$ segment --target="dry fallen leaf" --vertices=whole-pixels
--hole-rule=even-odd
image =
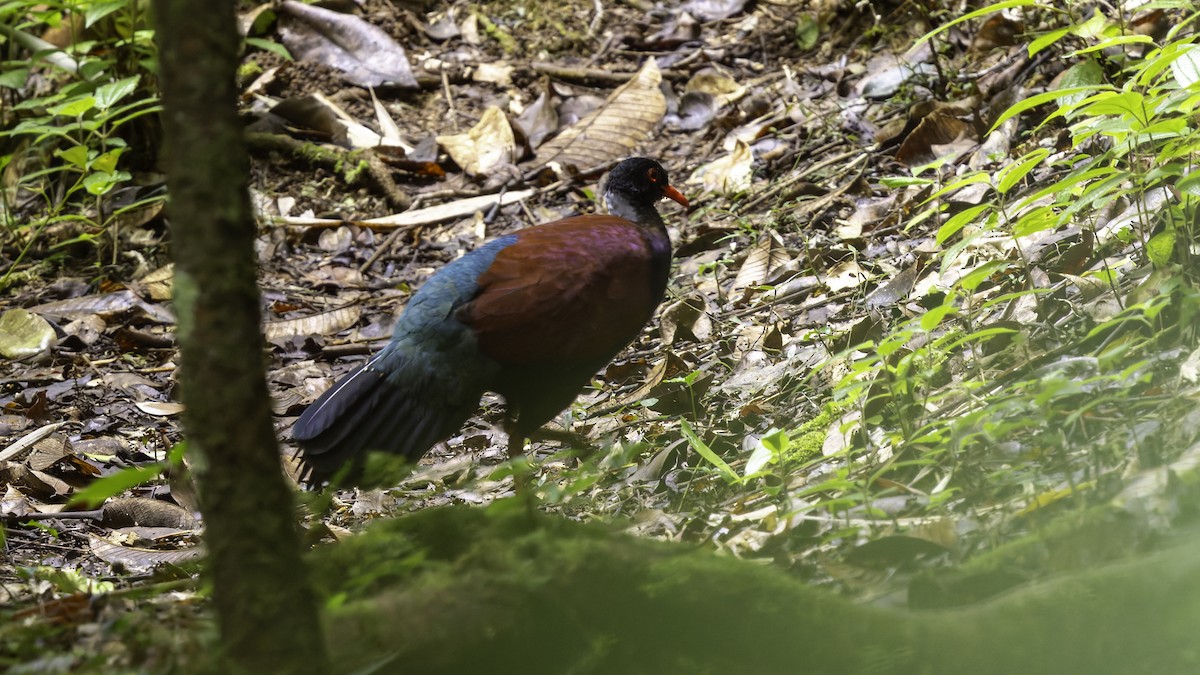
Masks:
[[[484,113],[479,122],[466,133],[453,135],[440,135],[436,137],[437,142],[449,153],[451,157],[469,176],[486,176],[503,165],[514,163],[516,156],[516,145],[513,132],[504,113],[498,107],[490,106]]]
[[[335,334],[352,326],[357,323],[361,315],[361,308],[356,305],[336,309],[301,318],[266,322],[264,326],[264,331],[267,340],[273,340],[282,339],[294,336],[327,335]]]
[[[730,294],[734,294],[738,290],[766,283],[771,279],[777,269],[791,261],[791,257],[777,233],[773,232],[767,232],[751,247],[730,288]]]
[[[360,86],[367,87],[387,84],[410,88],[418,87],[404,50],[382,30],[358,17],[289,0],[280,5],[280,33],[282,41],[297,61],[310,61],[324,64],[341,71],[347,80]]]
[[[184,411],[184,407],[182,403],[167,401],[163,402],[149,401],[141,401],[134,404],[141,411],[150,415],[166,417],[176,415]]]
[[[703,185],[704,190],[723,195],[728,195],[747,190],[750,186],[753,161],[753,153],[749,145],[738,139],[729,154],[697,168],[686,183]]]
[[[628,154],[657,127],[666,111],[666,101],[660,89],[661,74],[654,58],[650,58],[632,79],[613,92],[601,107],[593,111],[540,148],[534,162],[539,167],[554,162],[564,169],[571,167],[581,170],[593,169]]]

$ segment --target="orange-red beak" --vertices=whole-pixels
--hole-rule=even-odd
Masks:
[[[686,209],[691,207],[687,199],[684,195],[671,185],[667,185],[663,189],[664,196],[682,205]]]

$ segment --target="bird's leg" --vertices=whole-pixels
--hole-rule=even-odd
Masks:
[[[508,444],[507,451],[512,467],[513,473],[515,494],[523,503],[531,519],[535,516],[536,496],[529,483],[529,476],[531,468],[524,454],[525,435],[518,430],[515,421],[510,418],[505,420],[504,427],[508,437]]]

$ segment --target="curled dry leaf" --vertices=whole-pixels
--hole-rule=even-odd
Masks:
[[[352,326],[357,323],[361,315],[361,308],[356,305],[332,310],[309,316],[293,319],[267,322],[263,328],[267,339],[272,340],[284,339],[295,336],[326,335],[335,334]]]
[[[125,290],[111,293],[84,296],[56,301],[29,308],[33,312],[58,319],[76,319],[91,315],[97,315],[103,318],[107,318],[137,309],[142,311],[147,318],[158,323],[173,324],[174,318],[170,311],[160,305],[145,302],[132,291]]]
[[[746,4],[746,0],[691,0],[680,7],[681,10],[686,12],[703,22],[719,21],[733,16],[741,12]]]
[[[414,88],[418,86],[403,48],[390,38],[384,31],[357,17],[290,0],[286,0],[280,6],[281,15],[280,30],[282,41],[297,60],[321,63],[341,71],[349,82],[365,87],[387,85]]]
[[[449,153],[451,157],[469,176],[484,176],[504,165],[514,163],[516,156],[516,144],[513,132],[504,113],[497,106],[490,106],[484,113],[479,122],[466,133],[453,135],[437,136],[437,142]]]
[[[193,514],[181,506],[157,499],[128,497],[111,499],[103,505],[102,524],[109,528],[138,526],[143,527],[176,528],[191,531],[199,526]]]
[[[957,156],[976,146],[973,128],[961,119],[947,112],[935,111],[924,117],[912,132],[905,138],[896,154],[896,159],[910,166],[923,164],[952,155]]]
[[[900,57],[890,54],[881,54],[875,57],[868,63],[867,68],[870,74],[861,81],[858,88],[862,96],[872,99],[884,99],[893,95],[907,82],[915,77],[937,76],[938,70],[931,62],[933,55],[930,43],[926,40]]]
[[[684,340],[705,341],[710,337],[712,331],[711,308],[707,297],[699,293],[694,293],[664,307],[659,321],[662,340],[665,344],[672,345]]]
[[[856,287],[864,283],[868,277],[867,273],[858,265],[857,261],[852,258],[840,263],[828,271],[824,279],[825,284],[831,291],[836,292]]]
[[[149,570],[161,564],[177,564],[201,558],[205,551],[200,547],[178,550],[158,550],[129,547],[114,543],[89,532],[88,539],[90,551],[99,559],[112,564],[119,564],[133,570]]]
[[[709,94],[718,107],[722,107],[743,97],[747,90],[731,77],[714,68],[708,68],[697,73],[691,78],[685,87],[685,91],[689,93],[695,92]]]
[[[554,105],[554,94],[547,77],[543,84],[542,91],[536,100],[525,109],[514,123],[518,130],[523,134],[530,149],[537,149],[549,137],[558,131],[559,123],[559,116]]]
[[[147,414],[163,417],[173,416],[182,413],[184,409],[183,403],[167,401],[160,402],[154,401],[141,401],[134,404],[138,409]]]
[[[730,288],[731,294],[739,290],[766,283],[772,278],[778,269],[791,261],[791,256],[776,232],[767,232],[759,239],[749,251]]]
[[[168,264],[148,273],[138,281],[144,296],[156,301],[171,300],[172,294],[174,263]]]
[[[11,484],[6,487],[5,495],[0,499],[0,516],[9,517],[22,517],[34,510],[31,506],[27,497],[19,490]]]
[[[50,350],[57,342],[55,331],[46,319],[25,309],[15,308],[4,312],[0,317],[0,356],[11,359],[27,358]]]
[[[535,162],[538,167],[554,162],[563,168],[572,167],[582,170],[598,167],[631,153],[640,141],[645,140],[660,122],[666,110],[666,101],[660,89],[661,73],[655,60],[651,57],[632,79],[613,92],[602,106],[588,114],[576,124],[564,130],[538,151]]]
[[[729,154],[696,169],[688,180],[688,184],[700,184],[706,191],[727,195],[743,191],[750,188],[753,159],[753,153],[749,145],[743,141],[737,140]]]

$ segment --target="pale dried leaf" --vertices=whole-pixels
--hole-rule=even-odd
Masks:
[[[29,308],[30,311],[58,319],[75,319],[94,314],[106,319],[138,308],[150,319],[159,323],[174,323],[174,317],[166,308],[159,305],[145,302],[132,291],[124,290],[111,293],[84,296],[51,302]]]
[[[57,342],[55,331],[46,319],[25,309],[15,308],[4,312],[0,317],[0,356],[11,359],[20,359],[30,357],[50,350]]]
[[[85,346],[90,346],[96,343],[103,334],[107,326],[106,322],[97,315],[88,315],[72,321],[61,327],[64,333],[77,339]]]
[[[505,64],[482,62],[476,66],[472,75],[472,80],[476,82],[496,84],[503,86],[508,86],[512,84],[512,74],[515,69],[513,66]]]
[[[753,161],[753,153],[751,147],[741,140],[737,140],[732,150],[725,156],[697,168],[686,182],[690,184],[700,184],[707,191],[723,195],[727,195],[745,191],[750,187]]]
[[[868,276],[855,259],[847,259],[829,270],[824,280],[827,287],[832,291],[836,292],[859,286],[867,281]]]
[[[32,470],[44,471],[64,459],[73,456],[69,439],[64,434],[53,434],[35,443],[33,450],[25,462]]]
[[[710,95],[718,108],[722,107],[743,97],[747,90],[730,76],[714,68],[708,68],[695,74],[688,82],[685,87],[685,91],[689,93],[704,93]]]
[[[167,401],[160,402],[156,401],[139,401],[134,404],[138,409],[147,414],[165,417],[177,415],[184,411],[184,407],[182,403]]]
[[[349,328],[357,323],[361,316],[361,307],[354,305],[331,310],[317,314],[293,319],[268,322],[263,326],[267,340],[276,340],[296,336],[323,335],[332,335]]]
[[[23,437],[16,441],[0,452],[0,461],[5,461],[15,458],[27,449],[33,447],[38,441],[49,436],[67,423],[59,422],[43,426],[27,434]]]
[[[974,130],[964,121],[951,113],[938,110],[924,116],[913,131],[905,138],[896,154],[898,160],[910,166],[920,165],[952,155],[956,156],[975,146]]]
[[[418,85],[412,73],[405,51],[386,32],[357,17],[290,0],[286,0],[279,7],[281,13],[279,30],[282,41],[296,60],[317,62],[341,71],[349,82],[365,87],[388,84],[415,89]]]
[[[879,99],[886,98],[897,92],[905,83],[916,77],[937,76],[938,69],[931,63],[932,55],[930,44],[927,40],[915,47],[907,53],[898,57],[893,54],[881,54],[874,57],[868,64],[867,69],[870,74],[860,81],[858,89],[865,98]]]
[[[791,258],[779,236],[774,232],[768,232],[761,236],[749,251],[732,284],[730,291],[732,293],[738,290],[764,284],[768,281],[779,267],[790,262]]]
[[[202,558],[205,550],[201,547],[178,550],[158,550],[128,547],[109,541],[94,534],[88,533],[89,548],[96,557],[108,563],[122,565],[133,570],[146,571],[163,564],[178,564]]]
[[[503,165],[514,163],[516,156],[516,143],[512,130],[504,113],[497,106],[489,106],[477,124],[464,134],[448,135],[440,135],[436,137],[438,144],[445,148],[452,158],[468,175],[475,176],[487,175]]]
[[[547,143],[538,151],[535,162],[539,167],[554,162],[564,169],[571,167],[584,170],[602,166],[616,159],[629,155],[640,142],[649,136],[662,119],[666,109],[666,101],[660,89],[661,75],[655,59],[650,58],[634,77],[611,94],[603,106],[591,113]]]
[[[535,194],[537,190],[528,190],[509,191],[499,195],[493,194],[467,198],[439,205],[372,219],[360,222],[377,227],[404,227],[431,224],[459,218],[492,208],[498,203],[503,206],[529,198]],[[339,224],[345,221],[340,220],[309,218],[282,217],[277,220],[286,224],[307,226]]]
[[[553,104],[553,96],[551,88],[547,84],[536,100],[530,105],[525,110],[514,123],[525,137],[530,149],[537,149],[550,136],[558,131],[559,121],[558,114]]]
[[[30,506],[28,499],[22,492],[13,485],[9,484],[6,489],[4,496],[0,500],[0,515],[7,517],[15,517],[19,518],[27,515],[33,510]]]
[[[370,88],[370,92],[377,123],[381,131],[381,145],[402,148],[406,153],[412,152],[414,148],[403,141],[402,134],[398,125],[386,108],[377,98],[374,88]]]
[[[865,302],[867,309],[872,309],[894,305],[906,298],[912,290],[917,280],[917,271],[915,267],[908,267],[871,292],[867,297]]]
[[[690,0],[679,8],[703,22],[719,21],[733,16],[741,12],[746,4],[746,0]]]

